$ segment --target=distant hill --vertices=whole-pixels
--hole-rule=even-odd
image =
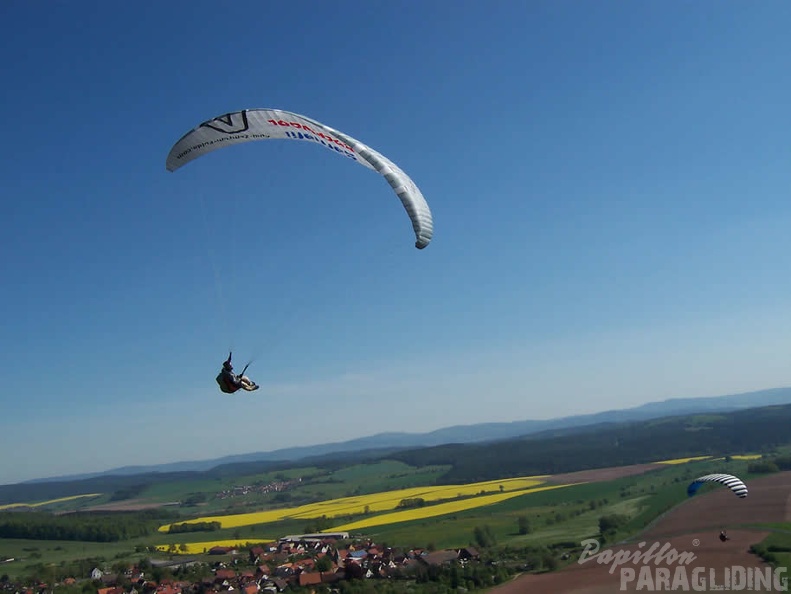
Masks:
[[[554,430],[565,430],[588,426],[646,420],[675,415],[730,412],[750,408],[791,403],[791,388],[786,387],[724,396],[670,399],[665,401],[649,403],[632,408],[543,420],[527,420],[454,426],[423,433],[390,432],[340,442],[287,448],[272,451],[233,455],[203,461],[186,461],[144,466],[126,466],[100,472],[30,480],[26,484],[71,481],[109,476],[129,476],[158,473],[203,472],[223,465],[262,462],[296,462],[302,459],[348,452],[360,452],[368,450],[386,450],[409,449],[455,443],[477,443],[509,439]]]

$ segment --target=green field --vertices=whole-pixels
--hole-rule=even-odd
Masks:
[[[101,558],[109,562],[120,559],[133,558],[143,556],[135,553],[135,543],[128,541],[116,543],[101,543],[77,541],[49,541],[18,539],[0,539],[0,559],[15,558],[14,562],[4,564],[0,566],[0,572],[11,576],[24,575],[27,568],[40,563],[47,565],[60,565],[90,558]]]
[[[760,543],[754,546],[754,550],[758,554],[765,560],[775,567],[785,569],[787,577],[791,578],[791,522],[783,523],[769,523],[756,525],[757,528],[772,530],[774,532],[769,535]]]

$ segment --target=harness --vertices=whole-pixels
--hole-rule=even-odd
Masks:
[[[240,386],[235,383],[232,378],[231,374],[224,371],[217,376],[216,380],[221,390],[225,393],[233,393],[239,390]]]

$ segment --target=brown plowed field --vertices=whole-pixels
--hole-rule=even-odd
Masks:
[[[163,507],[168,506],[178,505],[178,502],[154,503],[139,499],[130,499],[127,500],[96,505],[83,508],[81,511],[138,511]]]
[[[640,550],[637,543],[611,546],[612,552],[646,550],[656,542],[660,548],[667,545],[679,553],[693,553],[696,558],[686,565],[686,575],[691,580],[694,567],[706,568],[706,577],[713,568],[718,585],[722,583],[723,568],[737,566],[748,568],[762,568],[767,567],[758,557],[749,553],[749,547],[765,538],[770,533],[748,529],[728,529],[729,541],[722,543],[717,537],[720,529],[740,524],[791,521],[791,472],[783,472],[749,482],[750,493],[746,499],[740,501],[727,489],[718,489],[692,498],[659,519],[641,535],[640,540],[646,543]],[[621,567],[633,568],[637,577],[644,563],[627,563],[610,573],[610,564],[598,564],[595,559],[582,563],[574,563],[560,571],[538,575],[523,575],[490,591],[495,594],[518,594],[532,592],[555,594],[611,594],[618,592],[655,591],[661,589],[655,583],[638,591],[636,580],[621,587]],[[672,573],[678,564],[648,563],[652,571],[656,567],[668,567]],[[686,590],[694,591],[693,583]]]
[[[547,484],[565,484],[581,482],[597,482],[613,480],[621,478],[645,473],[649,471],[667,467],[666,465],[649,463],[617,467],[586,470],[562,474],[553,475],[547,480]]]
[[[715,488],[709,493],[691,498],[678,508],[658,521],[643,534],[647,538],[655,538],[665,535],[685,534],[691,528],[717,530],[735,524],[791,521],[791,472],[783,472],[750,481],[748,498],[737,499],[728,488]]]

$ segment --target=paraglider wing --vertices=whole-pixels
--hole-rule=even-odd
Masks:
[[[742,480],[737,477],[727,474],[709,474],[696,479],[688,486],[687,491],[688,496],[694,496],[703,484],[709,482],[714,482],[722,484],[731,489],[739,498],[743,498],[747,497],[748,489]]]
[[[277,109],[249,109],[226,114],[204,122],[183,136],[172,148],[167,158],[166,165],[168,171],[175,171],[196,158],[223,147],[258,140],[278,139],[307,141],[322,145],[332,151],[382,175],[399,198],[411,220],[416,240],[415,246],[419,249],[425,248],[431,241],[433,234],[433,221],[430,209],[420,190],[405,172],[384,156],[356,139],[305,116]]]

